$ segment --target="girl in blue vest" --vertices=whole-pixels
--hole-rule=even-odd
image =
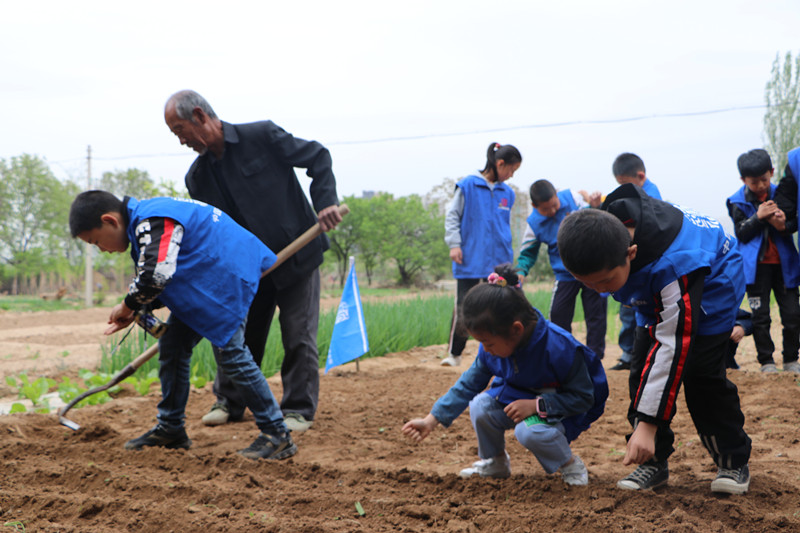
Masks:
[[[487,159],[484,169],[459,181],[445,217],[445,241],[450,249],[450,257],[457,288],[451,327],[448,356],[442,361],[441,365],[454,366],[459,365],[468,336],[459,318],[460,303],[468,291],[480,282],[486,272],[490,272],[495,265],[513,261],[512,237],[510,225],[510,216],[515,198],[513,190],[504,183],[519,169],[522,159],[519,151],[514,146],[492,143],[487,150]]]
[[[735,232],[743,259],[747,294],[752,313],[753,338],[761,371],[767,373],[777,372],[773,354],[775,347],[770,334],[770,300],[773,293],[778,306],[783,330],[782,335],[783,348],[782,355],[783,370],[799,373],[798,352],[800,348],[800,308],[798,288],[800,281],[800,263],[791,233],[792,229],[787,228],[786,215],[774,200],[777,186],[771,182],[774,172],[769,154],[764,149],[755,149],[741,155],[737,162],[743,186],[734,194],[727,199],[727,207],[734,224]]]
[[[472,423],[476,433],[480,460],[460,472],[461,477],[475,476],[505,478],[511,475],[510,459],[505,449],[505,431],[513,429],[517,440],[534,455],[547,473],[560,472],[562,479],[570,485],[587,485],[589,473],[580,458],[572,453],[570,443],[603,413],[608,393],[606,377],[600,361],[594,353],[561,328],[547,321],[527,300],[518,284],[519,279],[510,264],[498,266],[488,280],[469,291],[463,303],[463,319],[470,334],[481,343],[478,354],[473,364],[447,393],[438,400],[427,417],[410,420],[401,431],[415,442],[423,441],[439,423],[447,428],[469,406]]]

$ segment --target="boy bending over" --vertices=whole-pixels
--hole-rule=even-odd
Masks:
[[[248,310],[259,283],[261,273],[276,261],[276,256],[259,240],[218,209],[198,201],[162,198],[140,201],[127,197],[122,201],[106,191],[88,191],[78,195],[72,204],[69,218],[71,234],[105,252],[125,252],[130,244],[137,274],[124,301],[112,308],[106,335],[120,330],[132,323],[136,310],[162,304],[171,310],[167,329],[159,341],[162,399],[158,405],[157,425],[145,434],[126,443],[125,449],[136,450],[150,446],[187,449],[192,445],[183,425],[190,384],[190,360],[193,347],[205,336],[212,343],[218,368],[234,382],[243,395],[261,433],[250,446],[238,453],[248,458],[283,459],[294,455],[297,450],[284,423],[282,413],[264,377],[244,343],[244,332]]]
[[[623,461],[624,465],[639,464],[636,470],[617,483],[618,488],[635,490],[652,488],[665,484],[669,477],[667,460],[673,451],[674,435],[670,428],[680,385],[684,386],[686,402],[701,441],[718,467],[718,473],[711,485],[712,492],[742,494],[748,490],[750,479],[748,464],[752,443],[743,428],[744,420],[736,386],[727,379],[725,365],[728,343],[745,287],[741,257],[734,238],[726,234],[718,221],[648,196],[637,186],[626,183],[607,197],[600,210],[582,210],[567,217],[559,229],[558,244],[564,265],[578,280],[600,292],[610,292],[616,300],[635,309],[638,326],[647,327],[648,334],[637,336],[631,363],[629,421],[633,427]]]

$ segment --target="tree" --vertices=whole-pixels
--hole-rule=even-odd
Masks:
[[[37,156],[24,155],[12,157],[10,161],[0,160],[0,178],[2,197],[0,201],[0,260],[10,266],[5,272],[16,277],[37,275],[42,269],[61,271],[78,263],[79,251],[70,235],[68,227],[68,214],[71,203],[78,189],[74,183],[61,183],[52,173],[46,162]]]
[[[777,55],[772,67],[771,77],[766,86],[765,96],[767,108],[764,118],[764,131],[765,145],[772,158],[773,163],[778,170],[777,176],[781,176],[787,161],[787,153],[792,149],[800,146],[800,109],[798,100],[800,96],[800,52],[793,60],[791,52],[787,52],[782,65]]]
[[[114,194],[120,197],[126,196],[130,196],[140,199],[151,198],[157,196],[161,196],[158,186],[155,185],[150,177],[148,172],[134,168],[130,168],[124,171],[106,172],[103,173],[97,188]]]
[[[410,286],[424,270],[439,270],[449,259],[447,248],[444,242],[444,225],[443,218],[438,212],[438,205],[434,204],[426,208],[419,196],[415,195],[393,199],[389,194],[378,196],[384,203],[382,211],[382,227],[386,230],[382,237],[381,248],[383,257],[394,261],[398,269],[399,285]]]

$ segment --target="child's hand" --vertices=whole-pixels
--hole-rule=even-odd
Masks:
[[[785,214],[781,209],[777,208],[774,213],[767,221],[774,227],[779,231],[784,231],[785,229],[786,218]]]
[[[456,247],[450,249],[449,255],[451,260],[458,264],[463,264],[463,255],[461,247]]]
[[[774,201],[770,200],[759,205],[757,212],[757,216],[759,220],[765,220],[775,215],[776,211],[779,211],[777,205]]]
[[[745,332],[742,326],[736,324],[733,329],[730,338],[734,342],[739,343],[744,336]]]
[[[420,442],[426,438],[436,426],[439,422],[430,414],[424,418],[412,419],[404,425],[401,431],[405,435],[416,442]]]
[[[105,331],[105,335],[110,335],[128,326],[134,319],[134,312],[123,302],[116,305],[112,310],[109,317],[108,323],[112,325]]]
[[[644,422],[639,422],[636,427],[627,444],[626,452],[623,461],[623,465],[638,464],[642,464],[653,457],[655,452],[655,436],[657,428],[655,424]]]
[[[505,407],[504,410],[505,414],[516,423],[520,423],[526,418],[537,413],[536,406],[536,399],[519,399],[521,400],[516,400]]]

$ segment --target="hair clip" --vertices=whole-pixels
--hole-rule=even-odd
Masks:
[[[503,287],[507,286],[507,280],[498,274],[493,272],[487,278],[488,283],[496,285]]]

